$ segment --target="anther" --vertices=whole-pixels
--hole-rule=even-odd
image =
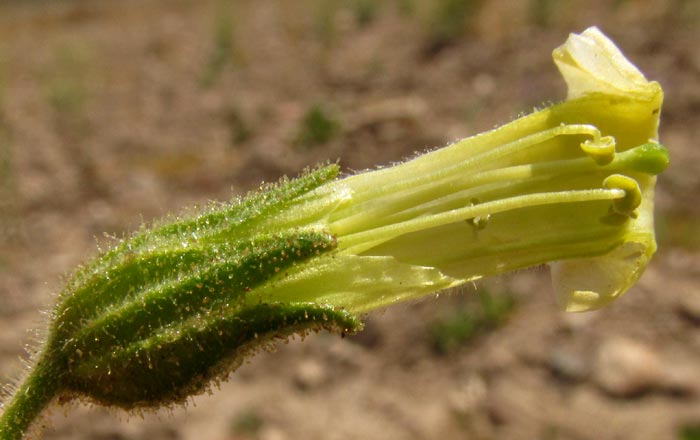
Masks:
[[[604,136],[599,138],[591,140],[587,140],[581,143],[581,149],[592,159],[599,165],[601,166],[609,164],[614,159],[616,143],[614,137],[610,136]]]
[[[611,214],[619,214],[633,218],[637,218],[636,208],[638,208],[642,200],[641,190],[636,180],[624,175],[618,174],[614,174],[607,177],[603,182],[603,186],[608,189],[622,189],[625,193],[624,197],[612,201]]]

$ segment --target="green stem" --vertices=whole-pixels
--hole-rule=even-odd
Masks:
[[[46,358],[42,358],[33,368],[30,373],[4,406],[4,410],[0,417],[0,440],[21,440],[27,435],[33,422],[38,418],[41,413],[57,395],[59,391],[58,376]]]

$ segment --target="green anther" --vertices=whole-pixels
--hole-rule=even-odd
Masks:
[[[581,149],[599,165],[607,165],[615,158],[615,149],[616,145],[615,138],[611,136],[604,136],[594,140],[587,140],[581,143]]]
[[[640,205],[642,201],[642,197],[641,190],[637,181],[627,176],[619,174],[614,174],[607,177],[603,182],[603,187],[610,189],[616,189],[623,190],[625,195],[621,198],[613,200],[612,208],[615,213],[624,215],[633,218],[637,218],[637,214],[635,211]]]

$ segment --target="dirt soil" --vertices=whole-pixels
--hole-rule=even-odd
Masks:
[[[647,440],[700,438],[700,177],[700,50],[700,6],[694,1],[595,0],[459,2],[473,7],[454,29],[454,16],[434,14],[438,1],[219,0],[25,1],[0,1],[0,383],[8,383],[21,374],[26,345],[31,346],[64,276],[110,241],[155,218],[212,200],[224,200],[322,161],[337,159],[346,173],[393,162],[508,121],[545,103],[564,99],[565,88],[551,61],[551,51],[571,33],[598,24],[650,78],[660,81],[666,93],[660,139],[671,150],[672,164],[657,184],[659,251],[640,283],[608,309],[570,316],[557,310],[545,269],[532,269],[367,316],[367,330],[352,338],[321,334],[279,345],[277,352],[258,354],[209,395],[194,397],[189,405],[141,415],[79,404],[54,409],[46,420],[45,439],[263,439],[440,439]],[[439,351],[435,327],[471,306],[484,291],[496,298],[510,297],[515,305],[499,323]],[[315,112],[316,125],[303,122]]]

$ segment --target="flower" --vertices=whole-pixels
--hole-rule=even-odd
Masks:
[[[657,82],[649,82],[597,28],[590,28],[580,35],[572,34],[566,43],[554,51],[553,57],[570,90],[565,102],[542,109],[489,132],[474,136],[392,167],[354,175],[319,187],[308,196],[314,203],[286,213],[286,218],[303,218],[316,209],[317,227],[328,231],[337,238],[337,250],[327,258],[311,261],[255,292],[249,301],[308,301],[333,304],[355,312],[366,311],[487,276],[547,263],[551,266],[553,285],[560,303],[568,312],[595,309],[617,298],[639,278],[655,249],[653,222],[653,194],[656,175],[668,165],[668,151],[656,141],[663,92]]]
[[[52,312],[47,342],[37,353],[33,368],[0,414],[0,436],[19,440],[39,413],[58,395],[68,399],[80,396],[102,404],[125,408],[165,406],[180,402],[226,376],[252,353],[275,339],[321,329],[343,333],[361,330],[360,313],[488,276],[546,263],[550,264],[555,291],[566,311],[590,310],[615,300],[639,278],[656,248],[653,225],[653,197],[656,175],[668,166],[668,151],[657,142],[662,92],[658,84],[647,80],[598,29],[590,28],[554,51],[554,58],[569,88],[568,99],[488,132],[455,143],[393,167],[371,171],[337,180],[338,166],[321,167],[294,180],[285,180],[230,204],[216,205],[194,217],[173,219],[139,231],[77,270],[68,282]]]

